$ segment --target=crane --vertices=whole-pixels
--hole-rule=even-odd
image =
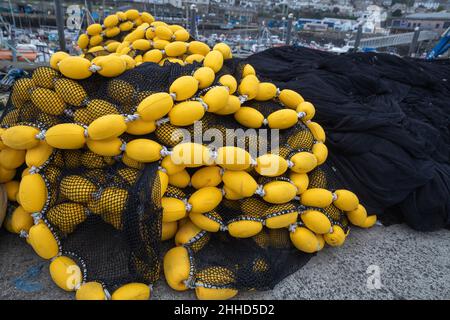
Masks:
[[[446,52],[446,51],[450,49],[450,26],[442,35],[439,41],[435,47],[428,53],[426,58],[427,60],[431,60],[435,59]]]

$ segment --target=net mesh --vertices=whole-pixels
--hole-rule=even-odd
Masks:
[[[162,229],[161,184],[157,173],[160,163],[142,165],[122,156],[100,156],[85,148],[78,150],[54,150],[49,160],[38,172],[45,178],[48,190],[48,202],[42,213],[43,218],[53,229],[61,244],[62,253],[71,256],[84,267],[84,281],[100,281],[109,291],[129,282],[153,283],[161,277],[162,258],[168,246],[161,241]],[[31,79],[25,78],[16,81],[5,111],[0,119],[3,128],[21,124],[32,125],[44,130],[61,123],[77,123],[87,126],[98,117],[109,114],[132,114],[141,100],[156,92],[168,92],[170,84],[180,76],[191,74],[200,64],[183,65],[167,63],[163,66],[151,63],[145,63],[114,78],[108,79],[95,74],[86,80],[76,81],[65,78],[54,70],[44,67],[35,70]],[[236,239],[225,232],[202,232],[185,246],[189,250],[191,261],[191,276],[197,285],[209,287],[265,290],[271,288],[283,278],[305,264],[312,255],[298,251],[289,239],[289,229],[264,229],[252,238]],[[201,129],[194,125],[185,128],[193,136],[203,130],[216,129],[224,141],[204,140],[204,144],[231,145],[243,147],[256,156],[261,145],[268,146],[269,151],[287,158],[300,150],[310,150],[315,140],[308,128],[300,122],[296,126],[281,131],[278,136],[249,130],[243,139],[232,135],[227,129],[245,129],[236,122],[233,116],[223,116],[207,113],[202,120]],[[246,220],[263,221],[267,218],[303,209],[296,200],[280,205],[270,205],[256,195],[242,200],[223,200],[218,207],[204,215],[224,226],[233,221]],[[332,168],[328,162],[309,173],[309,186],[331,190],[339,188],[340,184],[334,176]],[[183,139],[169,122],[156,127],[155,132],[138,137],[152,139],[168,147],[173,147]],[[216,80],[223,74],[231,74],[240,82],[245,61],[233,59],[226,61]],[[321,210],[336,224],[348,231],[348,223],[344,213],[332,205]],[[283,107],[276,101],[262,102],[250,101],[244,104],[255,108],[266,116]],[[169,185],[166,195],[185,200],[195,189],[191,187],[180,189]],[[249,171],[259,184],[286,179],[288,175],[275,178],[266,178]],[[120,137],[126,143],[136,136],[125,134]],[[197,169],[188,169],[191,176]],[[35,89],[35,83],[39,83],[39,89]],[[17,169],[17,175],[25,168]]]

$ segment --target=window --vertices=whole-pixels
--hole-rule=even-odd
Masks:
[[[436,29],[440,27],[440,24],[436,24],[435,29],[436,27]]]

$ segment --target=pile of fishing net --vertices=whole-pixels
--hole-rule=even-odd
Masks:
[[[329,156],[327,163],[332,164],[339,180],[345,188],[357,191],[358,197],[369,212],[376,212],[379,220],[385,225],[401,222],[416,230],[429,231],[450,227],[450,103],[450,63],[449,59],[429,61],[421,59],[401,58],[394,55],[374,53],[351,53],[337,56],[331,53],[299,47],[281,47],[267,50],[250,56],[247,60],[258,72],[258,76],[270,79],[279,87],[286,88],[300,92],[312,102],[316,109],[315,121],[319,122],[326,131]]]
[[[364,229],[375,224],[377,216],[368,214],[354,193],[343,187],[326,161],[328,155],[324,130],[313,119],[316,109],[296,91],[280,88],[259,78],[251,65],[232,57],[230,48],[222,42],[213,48],[192,39],[183,27],[155,21],[150,14],[129,10],[106,18],[103,25],[91,25],[79,40],[83,55],[73,57],[59,51],[51,57],[51,67],[36,68],[31,77],[16,81],[1,122],[0,182],[5,184],[10,202],[6,228],[26,239],[40,257],[51,260],[50,274],[57,286],[68,291],[76,291],[76,299],[149,299],[152,285],[163,275],[169,286],[176,290],[195,289],[198,299],[224,299],[234,297],[239,290],[270,289],[280,280],[306,263],[311,255],[326,246],[341,246],[350,232],[349,222]]]

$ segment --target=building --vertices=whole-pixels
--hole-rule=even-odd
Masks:
[[[419,13],[408,15],[402,18],[393,19],[390,27],[392,32],[395,33],[408,32],[413,31],[417,26],[422,30],[432,30],[437,32],[441,34],[445,30],[450,27],[450,12],[435,12],[433,13]]]
[[[375,5],[369,5],[365,10],[359,13],[358,21],[362,23],[363,31],[365,33],[386,33],[386,31],[383,27],[387,17],[387,13],[382,7]]]
[[[428,1],[418,0],[420,1],[415,1],[413,7],[416,8],[424,8],[432,10],[437,10],[435,9],[439,8],[440,4],[438,1]]]
[[[331,18],[325,17],[322,21],[335,31],[348,32],[353,30],[354,29],[357,22],[354,20],[345,19]]]

